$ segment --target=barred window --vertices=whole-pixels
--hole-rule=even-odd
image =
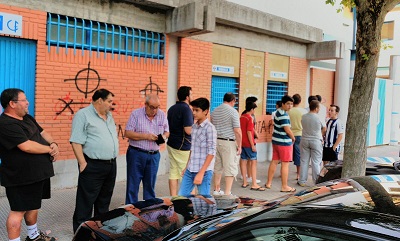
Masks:
[[[134,56],[155,59],[164,59],[165,47],[165,35],[162,33],[155,32],[128,27],[88,20],[48,13],[47,24],[47,42],[50,52],[50,46],[54,46],[61,47],[94,51],[110,53],[130,56]]]
[[[285,82],[269,81],[268,80],[267,89],[267,99],[266,103],[267,105],[266,112],[270,114],[276,110],[276,102],[281,100],[283,96],[287,94],[287,85]]]

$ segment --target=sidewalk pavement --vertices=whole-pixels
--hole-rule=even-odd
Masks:
[[[52,199],[43,201],[42,208],[39,212],[38,226],[44,231],[48,229],[52,231],[52,236],[57,237],[59,241],[71,241],[73,236],[72,227],[72,216],[74,211],[75,203],[76,188],[69,188],[71,189],[52,190]],[[248,196],[260,199],[270,200],[284,195],[285,193],[280,192],[280,167],[278,167],[273,180],[272,188],[265,191],[252,191],[249,187],[245,188],[240,187],[242,183],[239,178],[233,183],[232,193],[238,196]],[[380,146],[368,148],[368,156],[375,157],[393,157],[398,158],[399,154],[399,146]],[[9,210],[9,205],[6,197],[0,197],[0,241],[8,241],[5,224]],[[124,204],[125,194],[126,182],[117,182],[114,190],[114,194],[111,202],[110,209],[116,208]],[[169,196],[168,178],[168,174],[157,176],[156,192],[158,197]],[[269,162],[259,162],[257,170],[257,179],[261,180],[260,186],[264,185],[266,181]],[[296,170],[295,166],[291,164],[289,174],[289,185],[299,190],[304,189],[296,184]],[[21,235],[21,240],[24,240],[26,236],[26,230],[24,222]],[[309,176],[308,185],[312,186],[311,176]],[[224,181],[220,184],[224,187]],[[138,196],[142,198],[142,193]]]

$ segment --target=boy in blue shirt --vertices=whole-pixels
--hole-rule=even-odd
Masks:
[[[192,139],[190,156],[186,167],[182,172],[183,177],[178,196],[190,196],[196,184],[198,190],[198,194],[206,197],[210,197],[210,190],[214,166],[215,161],[216,147],[217,133],[213,124],[208,120],[207,116],[209,112],[210,102],[205,98],[199,98],[189,103],[193,109],[193,114],[195,122],[192,127]]]

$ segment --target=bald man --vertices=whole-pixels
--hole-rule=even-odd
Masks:
[[[165,113],[160,108],[160,101],[157,95],[153,94],[150,94],[146,96],[144,107],[134,110],[131,114],[125,129],[125,135],[129,140],[129,145],[126,156],[127,166],[127,177],[126,200],[126,204],[134,203],[138,201],[138,195],[140,184],[143,181],[143,200],[151,199],[156,197],[155,190],[155,186],[160,158],[159,145],[163,143],[165,139],[169,137],[169,128],[167,119]]]

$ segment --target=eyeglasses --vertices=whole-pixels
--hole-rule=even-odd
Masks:
[[[24,100],[11,100],[14,102],[28,102],[28,100],[26,99],[22,99]]]
[[[159,109],[160,106],[157,106],[157,107],[147,104],[147,105],[151,110],[155,110]]]

